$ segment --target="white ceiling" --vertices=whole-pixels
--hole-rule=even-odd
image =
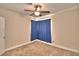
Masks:
[[[45,3],[40,5],[44,6],[42,8],[42,10],[49,10],[53,13],[63,10],[68,8],[77,7],[78,6],[79,8],[79,4],[77,3]],[[33,6],[26,3],[0,3],[0,8],[3,8],[11,10],[17,12],[24,14],[28,14],[28,12],[24,11],[24,8],[29,9],[30,9],[34,10]]]

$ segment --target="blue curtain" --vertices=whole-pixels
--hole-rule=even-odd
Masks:
[[[47,20],[37,21],[31,20],[31,40],[39,39],[40,40],[51,43],[51,26],[50,22],[51,24],[50,19],[45,19]]]

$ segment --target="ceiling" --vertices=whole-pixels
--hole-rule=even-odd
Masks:
[[[43,3],[45,4],[40,4],[43,6],[41,10],[48,10],[52,12],[50,13],[55,13],[65,9],[75,7],[79,7],[79,4],[77,3]],[[30,13],[31,15],[31,12],[24,11],[24,8],[32,10],[34,10],[33,6],[29,4],[25,3],[0,3],[0,8],[4,8],[10,10],[24,14],[26,14]]]

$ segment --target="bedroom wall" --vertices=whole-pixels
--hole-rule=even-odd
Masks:
[[[54,39],[54,43],[58,45],[72,49],[79,51],[79,8],[75,9],[69,10],[62,12],[56,14],[56,19],[54,25],[53,23],[54,29],[54,33],[55,31],[54,35],[55,35]]]
[[[30,24],[29,26],[29,20],[28,16],[25,16],[16,12],[12,11],[6,9],[0,8],[0,16],[1,16],[5,17],[5,22],[6,20],[5,24],[6,28],[5,29],[5,39],[6,37],[5,42],[6,47],[4,48],[9,48],[15,46],[29,41],[30,37],[28,36],[30,36],[29,32],[29,28]]]

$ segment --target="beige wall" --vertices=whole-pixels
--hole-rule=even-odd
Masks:
[[[66,11],[56,14],[56,19],[54,25],[53,23],[54,27],[54,38],[55,44],[63,46],[71,49],[78,50],[79,52],[79,7],[78,9],[74,9],[72,10]]]
[[[5,35],[6,39],[5,40],[6,48],[8,48],[21,44],[29,41],[30,38],[29,35],[30,37],[29,32],[29,25],[30,27],[29,22],[28,18],[29,20],[29,18],[20,14],[16,12],[4,9],[0,8],[0,16],[1,16],[5,17],[6,22],[4,23],[6,23],[5,26],[6,26],[5,31],[6,32]]]

